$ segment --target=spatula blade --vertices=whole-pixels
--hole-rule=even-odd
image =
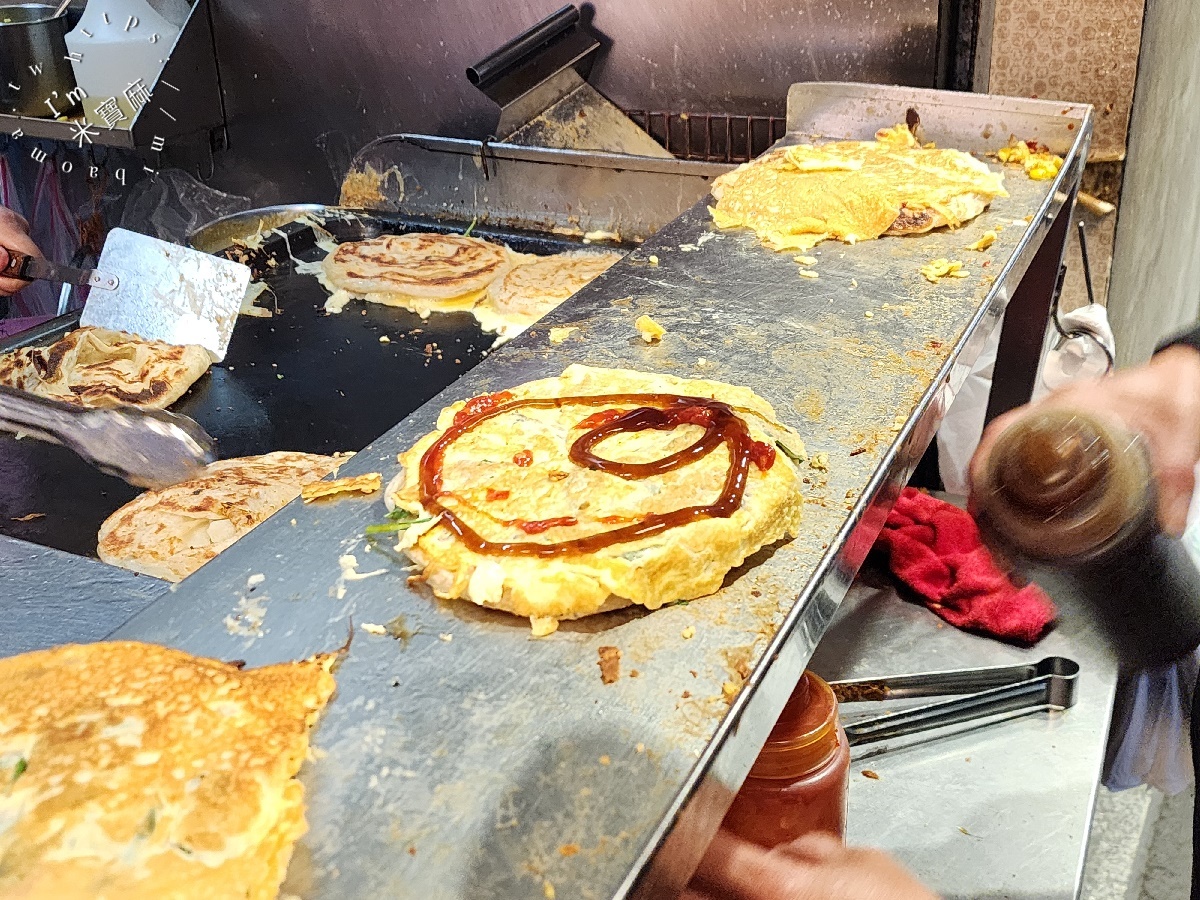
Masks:
[[[205,347],[216,362],[224,357],[251,275],[247,266],[116,227],[108,235],[97,268],[118,278],[116,291],[91,291],[79,323],[133,333],[142,337],[176,345],[197,344]]]

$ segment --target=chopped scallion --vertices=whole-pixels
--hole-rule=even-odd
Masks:
[[[365,534],[369,536],[397,532],[405,530],[412,525],[431,521],[431,517],[416,519],[411,519],[403,521],[396,521],[385,523],[372,525],[365,527]]]

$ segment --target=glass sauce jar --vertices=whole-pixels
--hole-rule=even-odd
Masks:
[[[1124,668],[1135,669],[1161,665],[1191,654],[1200,642],[1200,573],[1183,543],[1158,529],[1155,479],[1143,439],[1126,432],[1122,426],[1081,411],[1061,408],[1028,412],[1003,431],[984,463],[974,499],[975,513],[983,538],[1012,563],[1029,570],[1048,562],[1065,575],[1075,592],[1085,599]]]
[[[805,671],[721,826],[748,841],[769,848],[787,843],[811,832],[825,832],[845,840],[846,796],[850,757],[848,741],[838,719],[837,702],[831,687],[812,672]]]

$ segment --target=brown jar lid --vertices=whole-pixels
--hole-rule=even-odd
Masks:
[[[982,523],[1018,551],[1035,560],[1058,560],[1081,556],[1101,548],[1143,511],[1150,482],[1149,466],[1139,440],[1118,427],[1077,411],[1061,409],[1036,412],[1021,418],[1001,434],[987,460],[975,507]]]

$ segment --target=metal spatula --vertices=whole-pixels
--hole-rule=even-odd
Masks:
[[[123,229],[115,228],[109,233],[96,269],[118,281],[114,290],[91,291],[79,324],[119,330],[176,345],[196,344],[205,347],[216,362],[223,359],[251,276],[248,266]]]

